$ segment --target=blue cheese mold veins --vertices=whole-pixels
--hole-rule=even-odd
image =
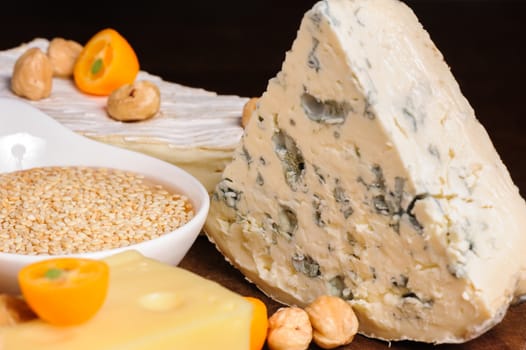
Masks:
[[[526,205],[486,132],[478,120],[439,51],[410,8],[399,0],[326,0],[318,3],[305,14],[296,38],[277,76],[271,80],[246,128],[233,160],[224,170],[222,179],[214,192],[205,232],[230,262],[269,296],[286,304],[305,306],[320,295],[338,295],[351,303],[360,321],[360,334],[387,340],[414,340],[432,343],[460,343],[481,335],[501,320],[511,302],[526,293],[526,234]]]

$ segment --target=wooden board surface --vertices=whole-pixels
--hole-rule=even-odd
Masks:
[[[384,350],[388,349],[401,350],[431,349],[438,350],[526,350],[526,303],[510,307],[503,321],[485,334],[471,341],[462,344],[446,345],[435,345],[412,342],[395,342],[389,343],[368,338],[358,335],[350,345],[338,349],[343,350],[359,349],[364,350]],[[206,236],[202,235],[197,240],[185,258],[181,262],[180,266],[207,278],[211,279],[232,290],[243,295],[252,295],[263,299],[268,307],[269,315],[276,311],[282,305],[268,298],[258,290],[256,286],[244,279],[243,275],[231,266],[208,240]],[[313,344],[309,349],[321,349]]]

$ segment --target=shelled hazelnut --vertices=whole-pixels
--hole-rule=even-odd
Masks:
[[[82,45],[73,40],[67,40],[63,38],[57,37],[51,40],[47,49],[47,54],[52,64],[54,76],[68,78],[72,76],[76,60],[83,48]]]
[[[48,57],[40,48],[32,47],[22,54],[17,60],[15,64],[11,80],[11,90],[17,95],[32,100],[39,100],[48,97],[51,93],[52,87],[53,67]]]
[[[107,103],[107,112],[112,118],[121,121],[136,121],[149,119],[155,115],[160,110],[160,90],[154,83],[147,81],[138,81],[131,84],[126,84],[113,91],[108,98]]]
[[[308,314],[302,308],[296,307],[282,307],[275,312],[269,319],[269,325],[267,337],[267,344],[270,350],[306,350],[311,342],[313,336],[311,323],[310,323]]]
[[[257,106],[257,103],[259,99],[260,98],[254,97],[248,100],[244,105],[242,114],[241,123],[242,127],[245,128],[246,126]]]
[[[318,346],[324,349],[331,349],[351,343],[358,330],[358,320],[350,304],[339,297],[325,295],[317,298],[305,308],[313,328],[313,340]]]

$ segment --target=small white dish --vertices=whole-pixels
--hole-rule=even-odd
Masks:
[[[172,265],[177,265],[184,257],[200,233],[209,210],[209,195],[205,188],[197,179],[177,166],[150,156],[92,140],[76,133],[65,127],[51,117],[34,107],[30,103],[11,98],[0,98],[0,173],[46,166],[81,166],[104,167],[131,171],[139,173],[188,197],[192,203],[195,213],[194,217],[187,223],[176,230],[154,239],[125,247],[101,251],[70,255],[99,259],[126,250],[135,249],[145,256]],[[58,255],[29,255],[5,253],[0,252],[0,293],[15,293],[19,291],[17,280],[18,270],[28,264]]]

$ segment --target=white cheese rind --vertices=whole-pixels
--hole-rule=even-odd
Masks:
[[[167,81],[141,70],[136,79],[152,81],[159,87],[161,94],[161,105],[159,114],[148,120],[137,122],[122,122],[111,119],[106,112],[106,97],[89,96],[77,90],[72,79],[53,78],[52,95],[48,98],[36,101],[23,100],[37,107],[64,125],[80,134],[99,141],[151,155],[181,167],[196,176],[210,192],[218,182],[225,164],[231,160],[234,149],[239,142],[243,130],[240,123],[242,109],[248,98],[231,95],[221,95],[202,89],[189,87]],[[9,89],[15,61],[30,47],[38,47],[46,52],[49,41],[42,38],[38,38],[10,50],[0,51],[0,97],[8,97],[19,98]]]
[[[409,7],[396,0],[326,0],[318,3],[305,14],[292,49],[287,53],[281,72],[270,81],[247,127],[231,164],[227,166],[213,196],[205,232],[229,261],[268,295],[286,304],[306,305],[320,294],[333,294],[349,300],[360,319],[360,334],[387,340],[413,340],[432,343],[460,343],[479,336],[501,320],[512,299],[524,294],[526,258],[522,251],[526,243],[526,206],[483,126],[479,123],[442,56]]]

